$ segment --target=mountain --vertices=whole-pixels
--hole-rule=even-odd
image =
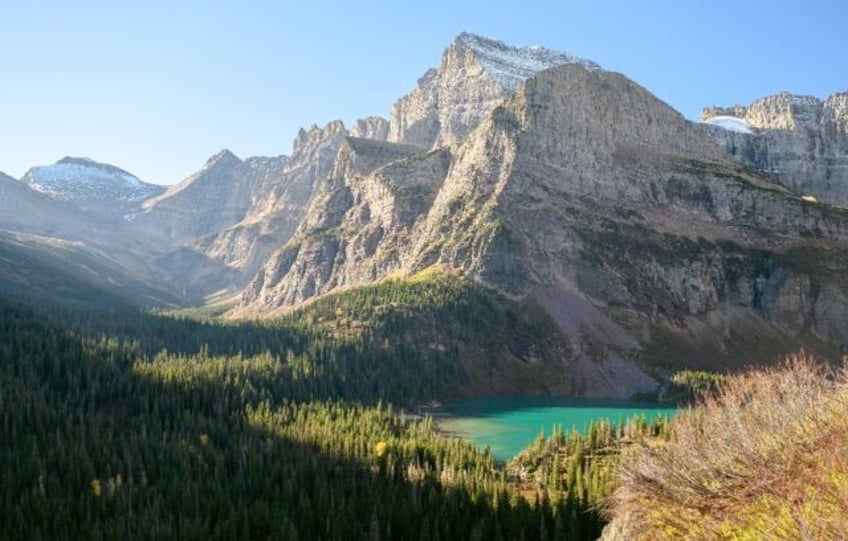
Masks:
[[[168,241],[177,244],[216,232],[241,220],[251,203],[250,170],[243,161],[226,149],[209,158],[201,169],[159,195],[143,202],[141,213],[135,220],[139,223],[161,231]]]
[[[775,178],[798,194],[811,196],[819,201],[848,208],[848,92],[834,94],[823,100],[810,96],[800,96],[783,92],[760,99],[747,106],[711,107],[704,109],[702,118],[708,126],[708,134],[732,155],[753,169]]]
[[[350,131],[350,136],[355,137],[383,141],[387,140],[390,127],[389,121],[379,116],[372,116],[356,120]]]
[[[418,81],[416,89],[396,102],[392,108],[387,141],[415,146],[426,149],[459,143],[524,80],[541,71],[557,65],[575,63],[591,68],[598,68],[593,62],[541,47],[514,47],[496,40],[462,32],[443,53],[439,67],[427,71]]]
[[[347,132],[341,121],[333,121],[323,127],[313,126],[308,130],[300,130],[294,141],[291,155],[286,161],[267,171],[259,167],[261,158],[247,160],[258,168],[254,172],[254,190],[251,204],[240,221],[194,242],[192,248],[213,260],[225,264],[230,273],[226,280],[216,280],[204,285],[209,292],[225,291],[232,293],[245,285],[262,267],[274,251],[289,240],[303,219],[305,210],[320,180],[327,176]],[[260,175],[256,176],[256,171],[265,171]]]
[[[338,287],[364,284],[384,276],[399,268],[401,256],[412,241],[412,229],[415,219],[427,211],[450,164],[450,153],[441,149],[422,156],[413,146],[349,137],[341,146],[332,171],[317,189],[293,238],[269,260],[264,269],[250,284],[245,295],[246,302],[254,302],[259,311],[294,305]]]
[[[117,217],[84,211],[72,203],[52,197],[40,191],[35,190],[26,184],[0,172],[0,230],[9,230],[42,236],[59,237],[73,241],[83,241],[101,238],[110,235],[112,231],[120,228],[123,220]]]
[[[46,166],[36,166],[27,171],[21,180],[31,188],[58,200],[70,202],[84,209],[117,214],[131,212],[141,201],[155,196],[164,191],[164,187],[143,182],[133,175],[117,167],[84,158],[65,157],[54,164]]]
[[[802,344],[833,354],[837,345],[848,345],[848,299],[844,289],[848,235],[848,212],[805,201],[778,183],[735,162],[699,128],[626,77],[574,62],[536,73],[499,104],[459,145],[427,153],[389,144],[348,140],[340,151],[332,174],[319,188],[296,235],[275,255],[243,294],[241,313],[270,312],[299,304],[318,295],[432,267],[462,274],[480,285],[543,307],[567,337],[575,355],[565,363],[578,394],[628,395],[653,389],[653,377],[661,365],[719,369],[737,366],[741,359],[764,359]]]
[[[846,159],[844,94],[820,101],[783,94],[745,107],[709,110],[705,125],[693,123],[625,76],[603,70],[592,62],[540,47],[516,47],[471,34],[461,34],[445,49],[438,67],[426,72],[412,92],[394,103],[389,120],[377,116],[356,120],[349,131],[340,120],[298,131],[289,156],[241,158],[223,150],[181,183],[136,204],[136,211],[76,226],[77,205],[41,194],[9,178],[20,190],[14,198],[40,218],[10,212],[7,228],[60,240],[81,239],[89,255],[107,254],[134,279],[166,289],[186,303],[202,304],[213,298],[238,299],[230,316],[268,317],[291,312],[324,296],[388,284],[388,288],[419,287],[421,275],[445,275],[476,296],[508,300],[517,313],[542,311],[556,326],[569,347],[503,359],[507,363],[560,358],[564,375],[559,389],[575,394],[627,396],[654,390],[657,381],[676,368],[731,370],[742,364],[773,358],[799,346],[835,358],[848,344],[848,210],[839,208]],[[427,294],[417,294],[416,303],[402,309],[406,321],[428,321]],[[445,337],[441,331],[409,347],[425,350]],[[398,309],[393,299],[377,311]],[[506,393],[508,384],[490,386]]]
[[[25,183],[0,173],[0,235],[6,240],[4,250],[15,252],[14,256],[5,259],[5,263],[13,265],[0,281],[21,285],[20,290],[46,294],[50,291],[50,284],[56,285],[56,293],[62,295],[73,289],[75,297],[82,298],[85,291],[110,292],[109,297],[143,305],[160,303],[175,304],[177,298],[162,290],[167,280],[162,280],[151,267],[152,254],[158,251],[159,237],[143,233],[118,212],[104,212],[100,206],[97,211],[81,208],[74,202],[58,198],[33,189]],[[13,275],[18,276],[14,281],[8,278]],[[67,287],[58,284],[76,284]],[[110,211],[117,209],[111,204]]]

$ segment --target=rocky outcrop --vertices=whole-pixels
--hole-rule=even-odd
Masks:
[[[742,119],[754,129],[751,134],[713,126],[707,126],[708,132],[727,152],[755,170],[775,178],[798,194],[810,196],[819,201],[848,208],[848,93],[835,94],[823,101],[810,96],[798,96],[784,93],[760,99],[749,106],[736,106],[724,109],[713,107],[704,110],[701,118],[708,122],[719,115]]]
[[[378,116],[372,116],[356,120],[350,131],[350,136],[359,138],[372,139],[380,141],[386,141],[388,137],[389,123],[386,119]]]
[[[246,290],[242,300],[246,310],[266,310],[293,305],[336,288],[368,283],[400,268],[402,254],[411,241],[411,235],[417,221],[427,210],[450,164],[450,154],[442,149],[421,156],[415,147],[349,137],[340,150],[332,172],[318,189],[294,238],[271,258],[263,270]]]
[[[541,47],[513,47],[499,41],[464,32],[457,37],[444,53],[438,68],[429,70],[419,79],[416,89],[396,102],[392,109],[388,137],[388,141],[411,145],[426,149],[462,142],[471,131],[524,80],[538,72],[556,65],[576,63],[589,67],[597,67],[592,62]]]

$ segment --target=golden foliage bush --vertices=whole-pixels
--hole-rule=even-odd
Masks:
[[[659,446],[646,444],[633,447],[622,459],[617,488],[606,504],[612,523],[609,530],[629,539],[848,539],[848,379],[844,370],[836,371],[801,352],[789,357],[777,368],[755,370],[723,381],[718,393],[703,396],[697,406],[679,415],[672,424],[669,443]]]

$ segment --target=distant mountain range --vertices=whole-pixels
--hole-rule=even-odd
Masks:
[[[659,373],[678,366],[727,369],[772,357],[800,345],[835,356],[848,344],[848,92],[821,100],[781,93],[744,106],[706,108],[701,123],[692,123],[637,84],[590,61],[540,47],[516,47],[464,32],[443,53],[439,65],[423,74],[414,90],[393,104],[389,119],[368,116],[347,129],[340,120],[298,132],[290,155],[241,159],[224,149],[197,172],[169,188],[147,184],[117,167],[75,157],[31,169],[20,181],[0,174],[0,224],[9,252],[37,246],[39,259],[69,260],[65,247],[73,246],[73,260],[90,269],[85,282],[117,283],[140,303],[197,304],[226,300],[234,317],[276,315],[324,295],[387,279],[410,277],[425,270],[459,275],[486,289],[543,309],[567,339],[571,349],[563,362],[575,394],[626,395],[653,390]],[[26,273],[12,268],[33,259],[0,258],[9,276],[26,285]]]

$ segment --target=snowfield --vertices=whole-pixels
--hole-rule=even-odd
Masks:
[[[135,203],[156,195],[164,191],[163,187],[145,183],[133,175],[119,168],[84,158],[76,158],[66,157],[52,165],[32,167],[21,180],[33,189],[57,199],[79,203]]]
[[[751,125],[743,119],[738,117],[723,115],[710,118],[703,123],[705,124],[717,126],[730,131],[749,134],[754,134],[755,132]]]

